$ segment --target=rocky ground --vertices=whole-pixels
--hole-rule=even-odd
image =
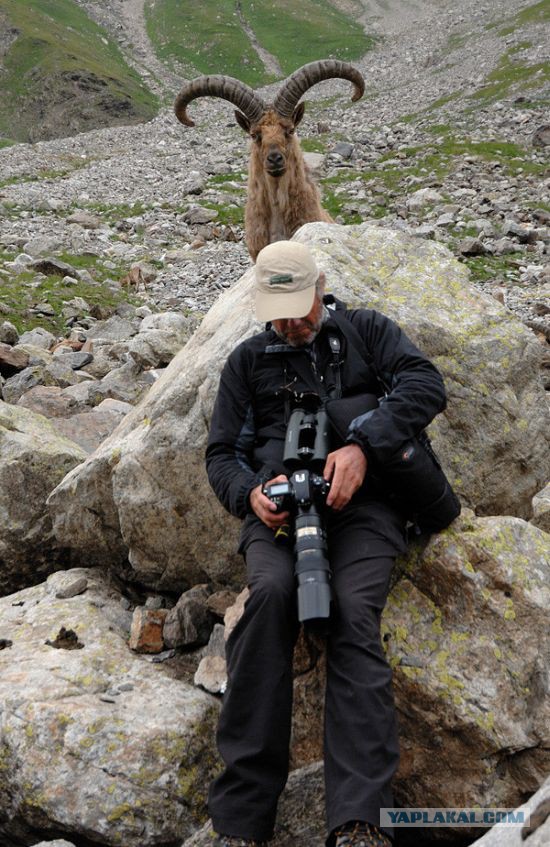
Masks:
[[[316,164],[326,204],[339,223],[375,219],[382,226],[396,226],[415,235],[444,242],[469,265],[480,289],[493,294],[542,335],[550,336],[548,249],[548,152],[547,107],[548,43],[543,4],[528,6],[518,0],[502,0],[491,8],[466,0],[460,4],[390,4],[382,17],[372,15],[372,4],[365,4],[365,25],[381,36],[375,48],[360,64],[367,82],[367,94],[359,104],[350,106],[343,82],[324,83],[307,94],[311,101],[301,134],[306,149],[318,152]],[[138,293],[152,309],[177,309],[204,314],[221,289],[230,286],[251,263],[241,236],[248,147],[227,103],[202,99],[191,106],[198,124],[193,130],[180,126],[168,109],[147,125],[102,130],[44,143],[14,146],[0,152],[0,310],[14,311],[22,329],[36,324],[49,287],[32,266],[35,259],[49,254],[76,263],[99,301],[119,294],[120,281],[137,261],[149,262],[155,277]],[[63,327],[50,318],[43,325],[59,334]],[[89,325],[94,316],[82,316]]]

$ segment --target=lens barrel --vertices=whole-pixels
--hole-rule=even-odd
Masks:
[[[330,574],[330,567],[325,533],[320,516],[313,511],[306,514],[297,514],[295,521],[295,572],[297,583],[298,617],[300,621],[305,623],[316,620],[329,618],[331,601]]]

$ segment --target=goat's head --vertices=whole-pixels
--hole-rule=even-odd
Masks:
[[[281,176],[285,173],[288,161],[297,142],[294,136],[294,130],[304,115],[305,103],[300,103],[296,108],[291,118],[282,117],[272,109],[268,109],[257,123],[252,124],[242,112],[236,111],[235,115],[238,123],[250,136],[256,148],[256,153],[263,168],[269,175],[276,178]]]
[[[187,112],[187,106],[193,100],[202,96],[214,96],[226,99],[239,108],[235,113],[237,121],[243,130],[249,134],[257,148],[265,171],[272,177],[281,177],[286,170],[288,158],[296,142],[293,135],[304,114],[305,104],[299,100],[307,90],[317,83],[330,78],[342,78],[351,81],[354,87],[352,101],[359,100],[364,91],[364,79],[351,64],[335,60],[323,60],[304,65],[285,80],[272,105],[267,106],[257,93],[240,81],[228,76],[203,76],[191,81],[183,87],[175,102],[175,113],[179,120],[187,126],[195,126]]]

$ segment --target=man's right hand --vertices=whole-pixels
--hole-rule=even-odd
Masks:
[[[289,515],[288,511],[277,513],[276,506],[267,496],[262,493],[263,488],[272,484],[289,481],[287,477],[281,474],[270,480],[263,485],[259,485],[251,491],[249,496],[250,504],[254,512],[261,521],[271,529],[275,530],[288,521]]]

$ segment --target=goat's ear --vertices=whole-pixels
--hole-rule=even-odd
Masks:
[[[249,133],[250,128],[251,124],[249,120],[241,111],[235,110],[234,114],[239,125],[244,131],[245,133]]]
[[[295,109],[292,118],[295,127],[299,125],[304,115],[305,109],[305,102],[300,102]]]

